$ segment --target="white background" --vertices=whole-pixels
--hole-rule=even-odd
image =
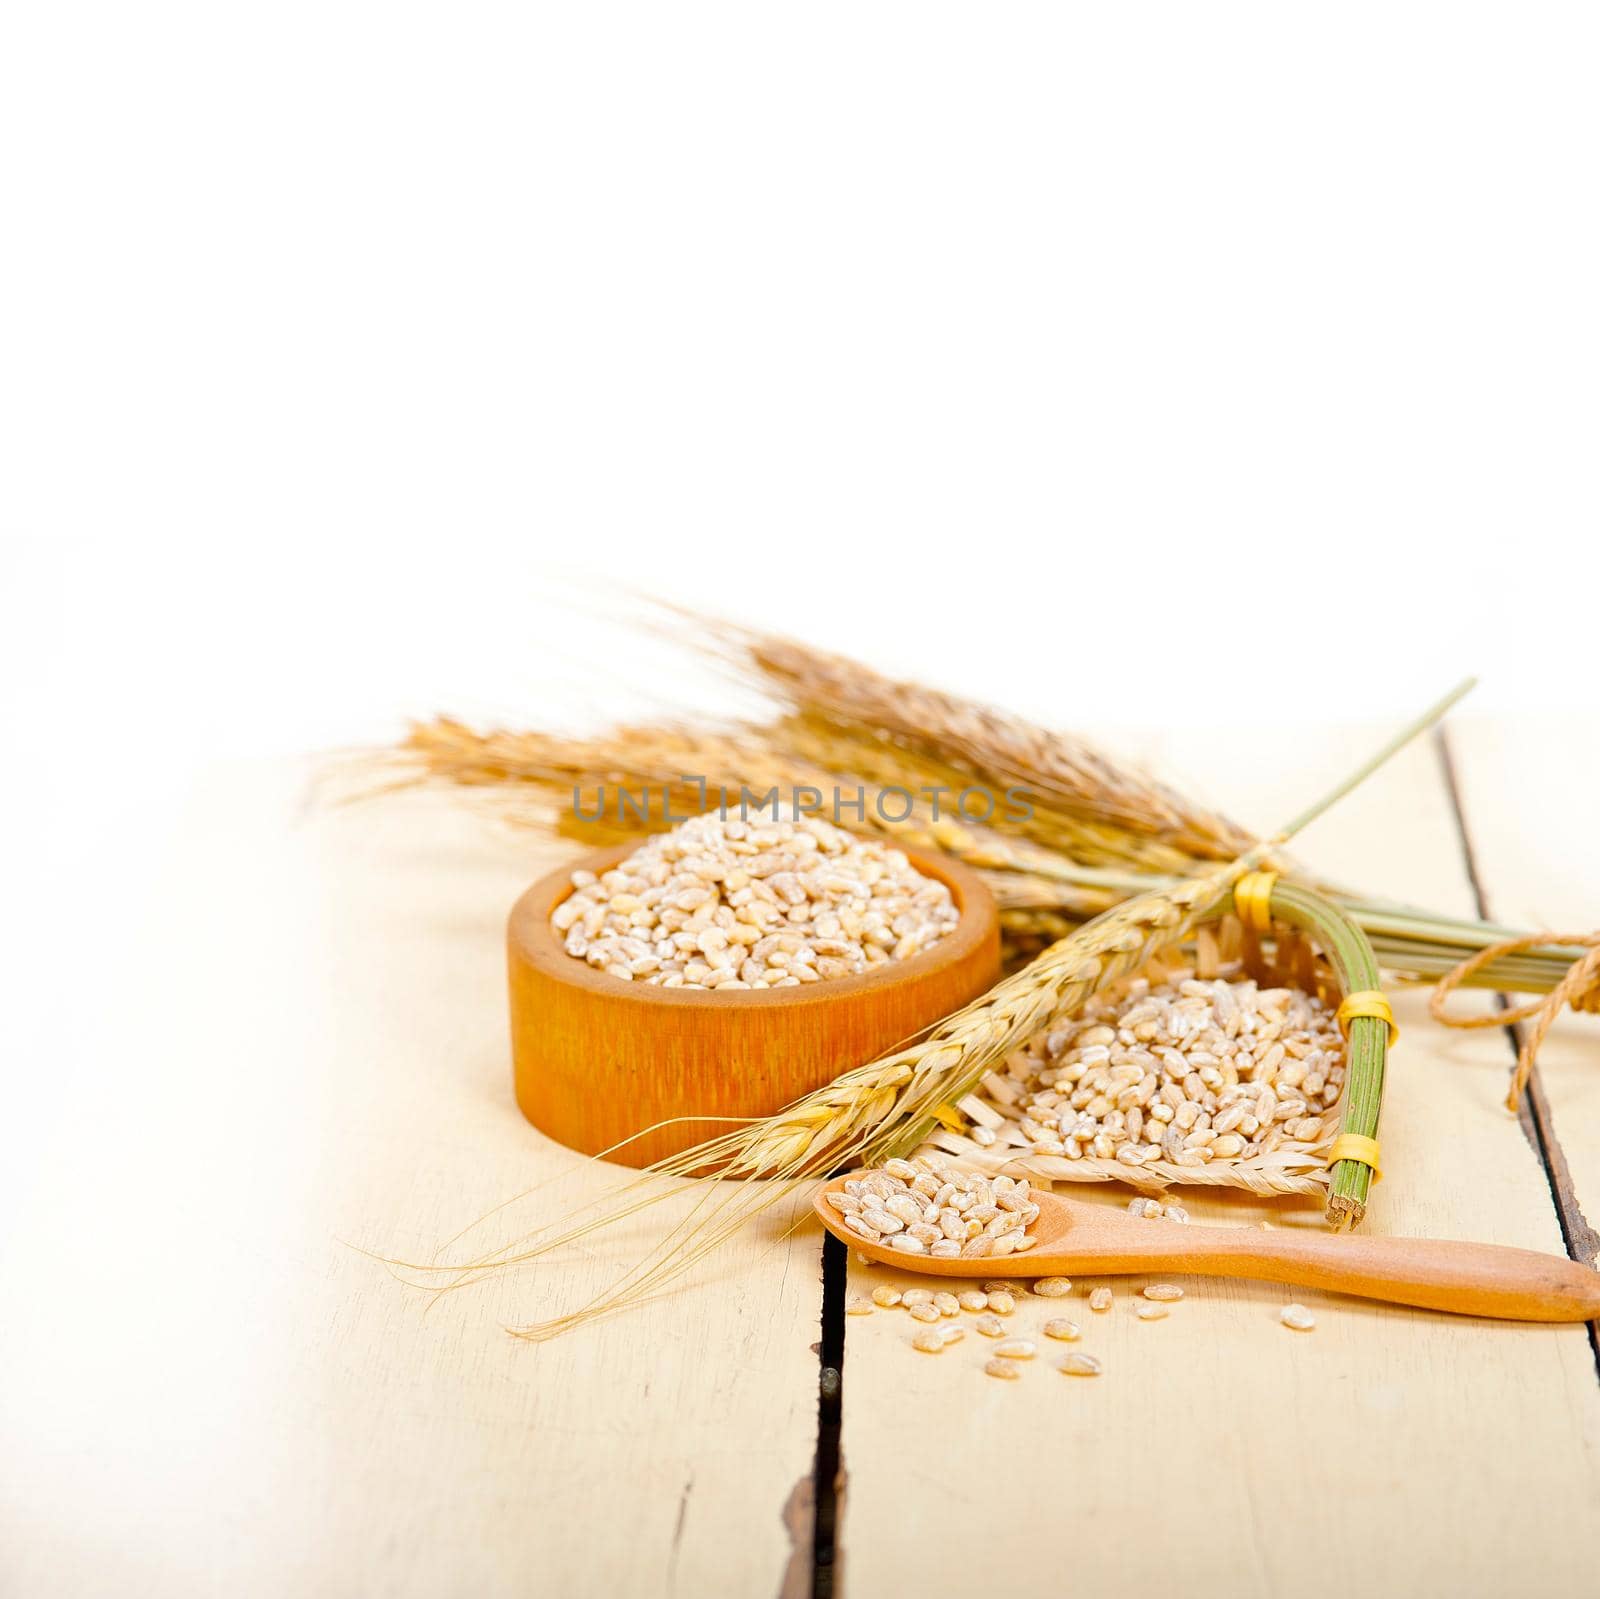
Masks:
[[[170,761],[194,752],[297,748],[383,736],[419,709],[545,715],[555,686],[604,710],[630,671],[571,614],[591,573],[787,627],[1069,723],[1206,717],[1389,716],[1468,668],[1483,673],[1482,708],[1592,704],[1600,345],[1595,14],[1585,6],[534,6],[82,6],[12,7],[0,46],[0,302],[7,711],[33,740],[89,726],[100,771],[134,718]]]
[[[88,1381],[131,1392],[176,1274],[139,1281],[140,1250],[177,1245],[140,1207],[216,1204],[223,1174],[151,1169],[150,1147],[210,1149],[208,1084],[122,1082],[115,943],[148,923],[211,763],[385,740],[433,709],[530,723],[628,714],[641,703],[712,703],[713,684],[597,615],[632,587],[784,629],[1065,725],[1213,726],[1245,748],[1292,720],[1396,721],[1472,670],[1481,712],[1594,714],[1600,357],[1597,14],[1587,5],[478,5],[79,5],[13,5],[0,22],[0,646],[8,990],[0,1183],[0,1268],[14,1303],[55,1305],[55,1322],[19,1323],[9,1405],[32,1437],[58,1426],[62,1393],[21,1399],[40,1361],[82,1376],[70,1423],[92,1441],[105,1414]],[[200,1277],[183,1280],[193,1349],[217,1349]],[[218,877],[218,905],[260,890]]]

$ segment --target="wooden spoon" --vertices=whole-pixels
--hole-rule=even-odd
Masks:
[[[1030,1231],[1037,1241],[1027,1253],[988,1258],[942,1258],[906,1253],[866,1239],[848,1229],[827,1198],[855,1173],[835,1178],[818,1190],[813,1204],[826,1229],[871,1260],[914,1273],[967,1278],[1029,1277],[1167,1272],[1266,1279],[1448,1312],[1526,1321],[1577,1322],[1600,1318],[1600,1274],[1571,1260],[1529,1250],[1464,1242],[1163,1223],[1045,1192],[1031,1194],[1041,1211]]]

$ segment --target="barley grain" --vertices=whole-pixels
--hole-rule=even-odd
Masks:
[[[1021,1367],[1016,1361],[1000,1358],[991,1358],[985,1363],[984,1370],[989,1376],[1010,1380],[1020,1379]]]
[[[1007,1338],[995,1344],[994,1352],[997,1357],[1020,1360],[1032,1359],[1036,1352],[1036,1346],[1031,1340],[1020,1338]]]
[[[1039,1206],[1030,1198],[1028,1185],[1006,1176],[991,1178],[961,1170],[943,1157],[928,1155],[911,1162],[895,1159],[863,1176],[849,1179],[828,1197],[847,1229],[874,1243],[886,1241],[892,1249],[946,1259],[990,1253],[1004,1254],[1028,1247],[1034,1240],[1025,1230],[1038,1218]]]
[[[1063,1360],[1059,1369],[1065,1374],[1084,1377],[1093,1377],[1101,1374],[1102,1368],[1100,1361],[1095,1357],[1082,1353],[1074,1352],[1068,1354]]]
[[[1280,1321],[1288,1328],[1299,1331],[1312,1331],[1316,1324],[1315,1316],[1307,1307],[1296,1302],[1283,1307],[1280,1313]]]
[[[1094,1312],[1099,1313],[1107,1312],[1112,1308],[1113,1300],[1113,1294],[1111,1288],[1100,1286],[1091,1291],[1088,1297],[1089,1308]]]
[[[1063,1277],[1050,1277],[1039,1279],[1034,1285],[1033,1292],[1041,1297],[1048,1298],[1061,1298],[1070,1295],[1072,1287],[1071,1279]]]
[[[620,980],[680,988],[759,989],[795,981],[828,981],[860,975],[883,961],[907,960],[952,932],[960,917],[947,885],[916,870],[901,851],[880,840],[858,839],[814,815],[757,829],[708,813],[651,838],[597,881],[592,873],[574,873],[572,894],[551,912],[551,926],[564,937],[567,953]],[[763,931],[775,922],[784,932]]]
[[[1065,1318],[1053,1318],[1045,1322],[1043,1329],[1045,1336],[1058,1340],[1071,1342],[1079,1339],[1082,1333],[1077,1323]]]
[[[1145,1300],[1163,1302],[1175,1302],[1184,1298],[1184,1291],[1181,1286],[1170,1283],[1155,1283],[1145,1287],[1142,1292]]]
[[[1072,1019],[1056,1020],[1009,1056],[1004,1069],[979,1088],[977,1101],[999,1142],[1023,1143],[1027,1155],[1108,1160],[1135,1170],[1153,1165],[1185,1167],[1253,1159],[1282,1145],[1316,1144],[1335,1129],[1321,1113],[1336,1106],[1344,1084],[1343,1044],[1331,1008],[1308,994],[1261,988],[1254,982],[1181,978],[1153,987],[1139,979],[1092,999]],[[1161,1201],[1140,1196],[1128,1201],[1129,1214],[1153,1220],[1163,1214]]]

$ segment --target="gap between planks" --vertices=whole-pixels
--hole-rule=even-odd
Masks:
[[[841,1456],[842,1412],[842,1370],[844,1362],[848,1256],[844,1245],[830,1234],[824,1233],[822,1248],[822,1307],[819,1355],[818,1439],[814,1472],[814,1519],[811,1549],[811,1599],[834,1599],[838,1591],[838,1523],[843,1471]]]
[[[1553,1115],[1535,1063],[1517,1116],[1544,1170],[1568,1256],[1581,1264],[1593,1266],[1600,1239],[1582,1212],[1554,1123]],[[1483,883],[1447,730],[1443,725],[1434,729],[1434,739],[1450,808],[1455,821],[1464,866],[1479,919],[1493,921],[1493,909]],[[1523,1024],[1508,1023],[1504,1029],[1514,1071],[1522,1040]],[[1588,1323],[1588,1336],[1598,1381],[1600,1377],[1600,1320]],[[1506,994],[1496,993],[1495,1004],[1502,1012],[1510,1008]]]

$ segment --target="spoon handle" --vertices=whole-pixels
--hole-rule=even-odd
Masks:
[[[1600,1274],[1570,1259],[1517,1248],[1466,1242],[1195,1227],[1182,1242],[1165,1240],[1161,1251],[1138,1249],[1142,1262],[1121,1268],[1146,1271],[1156,1267],[1212,1275],[1250,1276],[1449,1312],[1527,1321],[1576,1322],[1600,1318]],[[1092,1253],[1075,1261],[1080,1271],[1093,1272]]]

